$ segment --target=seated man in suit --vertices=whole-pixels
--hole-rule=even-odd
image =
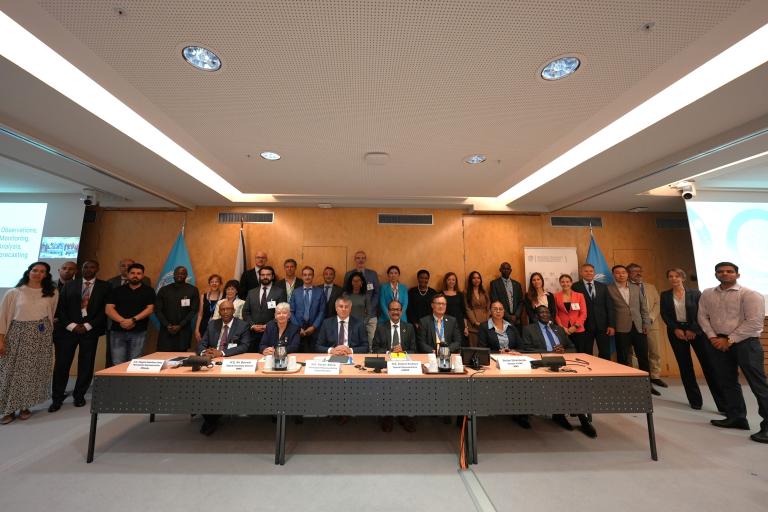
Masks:
[[[210,321],[207,328],[201,340],[196,352],[202,356],[213,358],[239,355],[248,351],[252,340],[251,330],[246,322],[234,317],[235,308],[233,302],[226,300],[219,303],[218,308],[220,319]],[[204,422],[199,432],[209,437],[216,429],[221,415],[212,415],[204,414]]]
[[[460,351],[463,338],[463,325],[460,330],[455,318],[445,314],[447,306],[447,300],[444,294],[438,292],[431,300],[432,315],[426,316],[420,319],[417,340],[417,348],[420,353],[428,353],[435,352],[438,341],[449,345],[451,352],[456,353]]]
[[[352,304],[348,296],[343,295],[336,300],[336,316],[324,320],[318,334],[316,348],[317,352],[335,355],[349,355],[353,353],[364,354],[368,352],[368,339],[365,327],[360,319],[350,316]]]
[[[399,301],[393,300],[388,303],[389,320],[379,323],[373,341],[373,350],[375,353],[396,352],[416,352],[416,336],[414,326],[405,321],[402,321],[403,306]]]
[[[562,327],[551,321],[549,308],[545,306],[538,306],[535,311],[536,320],[523,328],[523,341],[524,351],[531,352],[553,352],[562,354],[567,351],[574,352],[575,347]],[[596,431],[585,414],[579,414],[578,417],[581,424],[580,429],[587,436],[593,438],[597,436]],[[564,414],[557,414],[552,416],[554,421],[567,430],[574,430]]]
[[[323,288],[313,286],[314,272],[313,267],[305,266],[301,273],[303,286],[295,289],[289,302],[291,307],[291,322],[300,327],[301,352],[307,353],[312,352],[316,343],[317,333],[325,318],[325,310],[326,298]]]

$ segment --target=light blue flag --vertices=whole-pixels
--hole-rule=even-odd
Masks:
[[[605,284],[610,284],[614,281],[609,267],[591,232],[590,234],[590,243],[586,259],[586,263],[593,265],[595,270],[595,280]]]
[[[186,282],[193,285],[195,284],[195,278],[191,263],[191,261],[184,238],[184,231],[183,227],[170,251],[162,270],[157,280],[155,291],[157,292],[163,287],[174,282],[173,275],[175,267],[183,266],[187,269],[188,275]],[[157,328],[160,325],[154,314],[150,317]]]

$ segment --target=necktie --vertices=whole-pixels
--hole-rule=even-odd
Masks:
[[[392,347],[394,347],[400,345],[399,328],[399,324],[394,324],[394,330],[392,338]]]
[[[121,278],[121,286],[125,284],[126,284],[127,280],[126,278]]]
[[[551,328],[547,325],[546,327],[545,325],[545,332],[548,340],[547,343],[547,352],[551,352],[558,343],[556,341],[552,332]]]
[[[329,301],[331,296],[332,286],[329,285],[325,287],[326,293],[326,297],[327,301]]]
[[[593,283],[591,282],[587,282],[588,292],[590,296],[590,298],[594,299],[595,295],[594,292]]]
[[[514,310],[513,300],[513,296],[512,289],[510,288],[507,289],[507,294],[509,306],[511,311]]]
[[[338,344],[339,346],[347,344],[346,343],[346,338],[344,326],[346,321],[342,320],[339,323]]]
[[[81,309],[86,309],[88,305],[89,299],[91,294],[91,290],[92,282],[84,282],[84,288],[82,292]]]
[[[639,285],[641,293],[642,296],[645,297],[644,283],[643,285],[642,281]]]
[[[228,337],[228,333],[229,327],[225,324],[222,329],[222,332],[219,344],[219,348],[217,348],[221,351],[224,351],[226,349]]]
[[[304,309],[303,320],[305,324],[309,323],[310,305],[311,296],[310,295],[310,288],[304,287]]]

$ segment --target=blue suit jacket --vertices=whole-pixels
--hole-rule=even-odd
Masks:
[[[304,317],[308,316],[307,325],[311,325],[319,330],[325,317],[325,312],[326,298],[323,288],[318,286],[312,288],[311,298],[308,305],[306,302],[303,286],[295,289],[290,299],[291,315],[291,322],[300,327],[305,326]]]
[[[233,322],[228,334],[228,344],[236,344],[237,346],[233,348],[226,348],[223,352],[225,356],[229,356],[238,355],[249,351],[250,345],[252,342],[252,332],[250,331],[248,323],[237,318],[233,318]],[[197,354],[208,348],[218,348],[218,341],[221,333],[223,322],[220,318],[209,322],[205,332],[197,348]]]
[[[389,303],[395,298],[390,283],[385,283],[380,287],[379,294],[379,318],[380,322],[384,322],[389,321],[388,308]],[[408,290],[406,286],[402,284],[398,284],[398,300],[402,305],[402,310],[401,321],[408,322],[406,311],[408,304]]]
[[[275,320],[271,320],[266,325],[259,347],[259,352],[263,352],[267,347],[276,347],[278,340],[279,329]],[[299,351],[300,345],[299,327],[296,325],[289,322],[283,334],[284,338],[287,340],[287,353],[294,353]]]
[[[368,339],[366,330],[363,323],[360,319],[351,316],[348,318],[349,324],[347,329],[348,335],[347,344],[352,349],[355,354],[364,354],[369,352]],[[338,317],[334,316],[325,320],[322,325],[317,339],[316,348],[317,352],[325,353],[331,348],[336,346],[338,342],[338,329],[339,331]]]

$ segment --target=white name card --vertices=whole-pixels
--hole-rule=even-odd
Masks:
[[[221,373],[254,373],[257,369],[257,359],[231,359],[225,358],[222,362]]]
[[[132,359],[126,371],[130,373],[159,373],[164,365],[165,360],[146,359]]]
[[[340,375],[340,363],[335,363],[313,360],[307,360],[304,374],[311,375]]]
[[[422,375],[422,363],[419,361],[401,360],[387,361],[387,373],[390,375]]]
[[[505,356],[496,358],[500,372],[508,371],[512,372],[517,371],[528,371],[532,369],[530,364],[531,358],[526,356]]]

